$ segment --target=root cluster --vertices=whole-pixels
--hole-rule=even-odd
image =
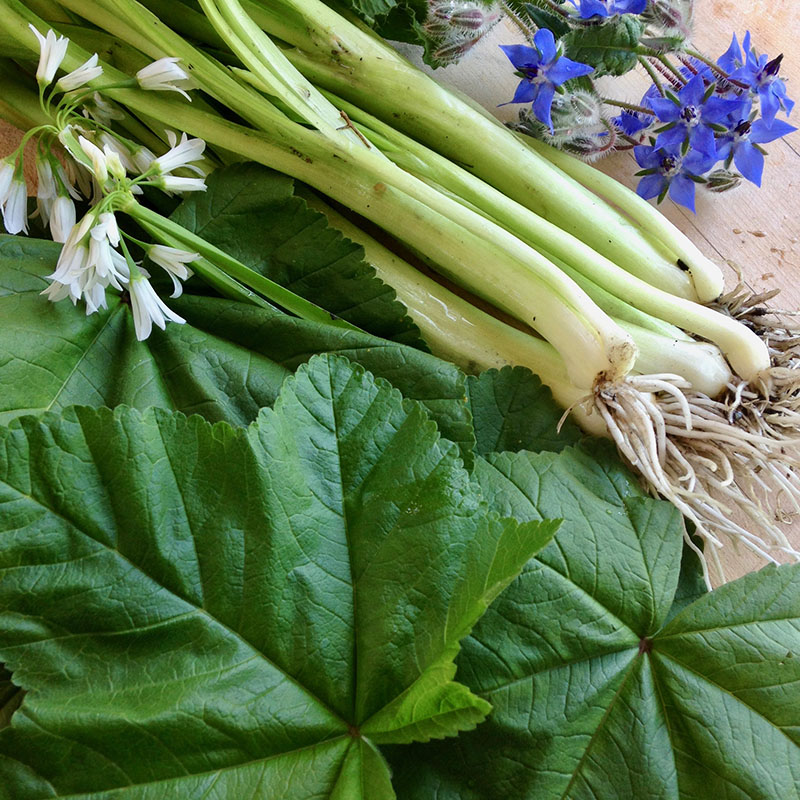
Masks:
[[[706,541],[704,564],[709,582],[709,563],[719,580],[725,580],[718,552],[725,538],[741,543],[768,561],[777,561],[779,553],[800,560],[800,553],[792,547],[781,527],[800,512],[800,331],[763,306],[775,293],[753,295],[740,286],[720,299],[718,309],[748,325],[767,342],[774,365],[751,382],[739,381],[729,384],[723,396],[713,399],[693,391],[687,380],[675,375],[630,376],[624,383],[597,386],[593,402],[623,456],[640,472],[653,491],[671,501],[695,527],[695,533]],[[687,542],[700,553],[698,546],[687,535]]]

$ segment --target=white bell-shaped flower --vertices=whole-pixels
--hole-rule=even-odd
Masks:
[[[168,308],[158,296],[147,279],[142,275],[131,278],[129,289],[137,339],[141,341],[146,339],[150,336],[153,323],[163,330],[166,326],[167,321],[185,323],[184,319]]]
[[[37,81],[42,87],[50,84],[64,59],[69,45],[69,40],[62,36],[57,37],[51,28],[44,37],[32,24],[28,26],[33,32],[39,42],[40,56],[36,74]]]

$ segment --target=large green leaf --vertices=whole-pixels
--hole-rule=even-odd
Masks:
[[[55,243],[0,235],[0,386],[0,423],[22,414],[58,410],[73,404],[146,407],[155,406],[204,415],[208,420],[248,425],[261,408],[272,405],[286,376],[315,353],[339,352],[393,383],[407,397],[422,401],[444,436],[458,443],[468,461],[474,440],[464,377],[456,367],[417,350],[368,335],[302,321],[284,314],[220,299],[190,294],[169,303],[189,321],[187,325],[169,324],[164,332],[156,329],[146,342],[136,341],[130,309],[117,295],[108,294],[109,308],[87,316],[67,302],[52,304],[39,295],[48,284],[44,277],[53,270],[60,246]]]
[[[538,452],[544,450],[558,451],[580,440],[584,434],[570,418],[566,420],[559,431],[559,424],[565,411],[554,402],[550,389],[542,384],[541,380],[526,368],[508,366],[498,371],[493,369],[467,379],[467,387],[476,435],[476,454],[483,455],[496,452],[527,450]]]
[[[72,408],[60,416],[25,417],[0,430],[0,654],[27,696],[0,737],[0,797],[21,800],[55,797],[127,798],[260,797],[378,799],[393,797],[387,767],[375,744],[428,740],[475,727],[490,706],[453,680],[459,643],[490,603],[552,535],[557,524],[506,520],[491,510],[461,464],[457,447],[442,438],[422,407],[340,356],[317,356],[286,381],[273,410],[265,409],[248,429],[158,410]]]
[[[528,520],[551,514],[565,518],[558,536],[495,603],[464,645],[457,675],[495,709],[486,723],[455,741],[392,751],[398,796],[412,800],[570,799],[703,800],[718,797],[754,800],[797,799],[800,778],[800,565],[766,569],[700,597],[664,625],[676,597],[680,558],[680,518],[670,506],[643,496],[601,447],[591,457],[570,448],[559,454],[502,454],[479,460],[475,473],[502,513]]]
[[[217,170],[207,178],[207,192],[189,195],[171,216],[173,220],[274,281],[366,331],[380,337],[424,348],[419,331],[397,299],[394,290],[378,278],[373,267],[364,261],[364,250],[330,226],[324,214],[308,207],[304,199],[294,195],[294,180],[255,163],[245,163]]]
[[[576,28],[566,35],[563,40],[566,55],[572,59],[592,66],[595,70],[592,77],[607,75],[619,76],[628,72],[637,65],[640,40],[646,26],[638,15],[626,14],[601,25]]]

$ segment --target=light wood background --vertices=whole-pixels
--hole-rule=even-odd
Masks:
[[[697,215],[666,202],[661,210],[717,263],[735,262],[756,291],[778,286],[783,290],[777,301],[782,308],[800,309],[800,132],[767,147],[770,153],[761,190],[747,183],[732,192],[719,196],[698,192]],[[800,32],[800,2],[796,0],[696,0],[694,45],[708,55],[717,57],[726,50],[734,31],[741,37],[748,28],[752,32],[756,49],[774,56],[782,52],[786,54],[781,70],[788,83],[790,96],[800,101],[800,54],[796,46]],[[516,119],[517,106],[495,107],[512,96],[517,82],[498,46],[520,40],[511,25],[501,24],[457,66],[437,71],[437,78],[456,85],[504,119]],[[763,564],[753,554],[726,546],[723,559],[729,580]],[[600,167],[630,186],[634,184],[636,167],[630,154],[620,153],[601,162]],[[630,75],[614,85],[614,97],[638,103],[646,83],[643,76]],[[0,158],[16,148],[19,133],[0,122]],[[800,520],[791,526],[790,536],[795,547],[800,549]],[[800,111],[790,120],[799,127]],[[731,283],[736,279],[732,269],[728,271]]]

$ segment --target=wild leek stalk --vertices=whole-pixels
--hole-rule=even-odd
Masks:
[[[62,257],[80,255],[90,229],[112,251],[118,240],[114,213],[127,214],[161,243],[195,257],[198,271],[218,288],[245,297],[251,291],[298,313],[309,313],[264,280],[140,204],[133,191],[138,183],[194,191],[203,180],[173,175],[172,168],[200,156],[199,139],[177,142],[159,159],[150,153],[142,167],[117,165],[121,154],[135,161],[148,148],[131,136],[136,127],[150,128],[149,141],[172,125],[211,144],[223,158],[251,159],[290,175],[383,228],[443,275],[520,321],[520,329],[506,325],[439,286],[356,231],[383,279],[396,288],[433,348],[456,362],[478,368],[508,362],[529,365],[594,432],[599,422],[654,489],[670,499],[714,546],[728,533],[770,559],[770,551],[792,549],[762,504],[762,494],[773,489],[791,500],[799,494],[794,471],[800,462],[794,443],[798,422],[794,372],[771,368],[773,353],[751,327],[689,298],[715,299],[721,292],[720,273],[673,232],[632,203],[624,210],[648,223],[644,229],[602,201],[515,136],[414,69],[384,43],[313,0],[281,0],[268,6],[234,0],[199,0],[205,16],[166,10],[163,16],[212,47],[204,51],[135,0],[60,0],[58,6],[124,42],[118,64],[157,58],[152,67],[117,69],[101,62],[102,76],[89,79],[82,94],[52,108],[53,93],[41,94],[46,120],[37,131],[45,149],[59,140],[79,169],[94,176],[96,206],[71,231]],[[5,23],[2,39],[13,51],[34,55],[40,48],[29,24],[43,36],[52,26],[19,0],[0,0]],[[106,97],[128,112],[117,128],[112,115],[103,123],[83,119],[76,112],[82,101],[98,103]],[[82,297],[83,288],[66,266],[56,272],[51,298]],[[150,88],[191,92],[187,78],[217,106],[164,99]],[[133,296],[145,282],[127,251],[117,275]],[[72,41],[60,67],[80,73],[95,58]],[[378,95],[393,85],[392,97],[403,101],[396,118]],[[745,510],[755,534],[730,519],[734,506]],[[170,310],[164,305],[152,319],[162,326]],[[694,341],[688,330],[714,343]],[[282,40],[280,47],[263,29]]]

